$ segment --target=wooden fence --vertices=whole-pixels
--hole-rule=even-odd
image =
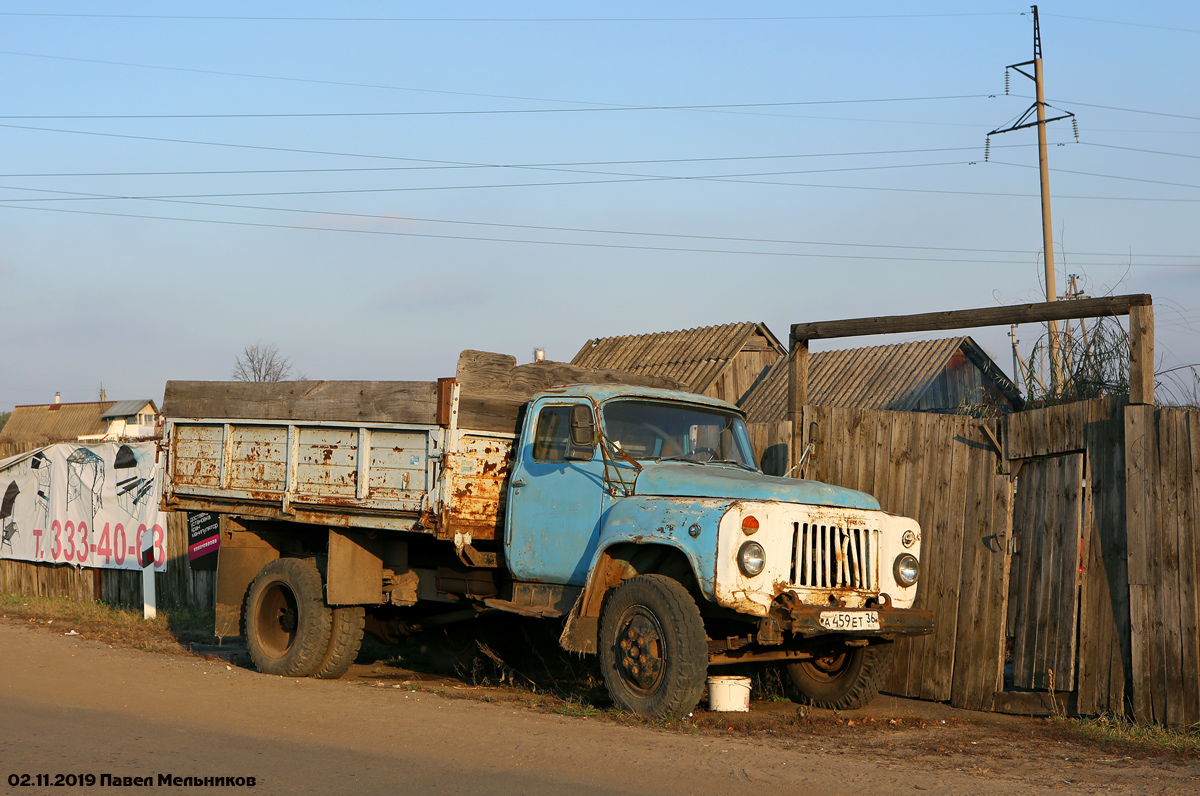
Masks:
[[[95,569],[0,558],[0,593],[65,598],[84,601],[99,600],[112,605],[134,607],[142,605],[142,572],[133,570]],[[166,570],[155,575],[156,601],[160,608],[198,612],[212,610],[214,605],[215,571],[193,571],[189,565],[186,520],[186,513],[164,512],[168,555]]]
[[[1139,719],[1186,725],[1200,723],[1200,639],[1198,635],[1200,539],[1196,524],[1200,515],[1200,411],[1132,405],[1125,413],[1125,446],[1127,487],[1128,570],[1131,672],[1133,713]]]
[[[1200,721],[1200,431],[1200,411],[1128,405],[1124,398],[1107,398],[1033,410],[987,421],[967,417],[808,406],[802,410],[802,442],[813,449],[804,476],[873,493],[886,510],[915,517],[923,528],[922,577],[917,605],[934,610],[939,627],[934,635],[901,643],[889,691],[970,708],[1022,712],[1053,706],[1087,715],[1110,713],[1141,721],[1188,725]],[[783,474],[789,460],[790,423],[752,424],[750,434],[768,473]]]

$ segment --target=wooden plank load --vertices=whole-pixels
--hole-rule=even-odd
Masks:
[[[614,370],[590,369],[559,362],[543,361],[518,366],[513,356],[465,349],[459,356],[456,378],[461,388],[459,427],[488,431],[516,433],[520,420],[521,407],[536,393],[557,387],[578,384],[622,384],[670,389],[687,390],[687,386],[673,379]]]
[[[437,382],[342,381],[242,382],[168,381],[163,404],[163,416],[174,419],[224,418],[269,420],[412,423],[433,425],[437,423]]]
[[[437,381],[313,381],[263,383],[206,381],[167,381],[162,414],[169,418],[189,419],[212,418],[259,420],[439,424],[439,389]],[[560,362],[544,361],[518,366],[513,356],[465,349],[459,356],[456,378],[461,387],[459,428],[516,433],[520,409],[536,392],[573,384],[619,384],[687,390],[687,386],[674,379],[609,370],[583,368]]]

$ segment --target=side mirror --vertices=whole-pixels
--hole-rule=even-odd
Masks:
[[[570,418],[570,429],[571,441],[574,446],[593,447],[595,439],[595,425],[590,407],[585,404],[576,404],[571,407]]]

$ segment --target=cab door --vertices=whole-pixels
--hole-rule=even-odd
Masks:
[[[522,437],[511,478],[506,515],[505,553],[510,571],[516,580],[584,586],[588,568],[597,546],[604,491],[603,464],[594,442],[586,445],[573,443],[571,437],[571,419],[573,406],[577,422],[585,408],[595,426],[594,409],[588,401],[546,398],[537,402],[530,408],[532,433]]]

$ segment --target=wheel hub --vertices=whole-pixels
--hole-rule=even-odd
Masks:
[[[656,688],[662,678],[664,665],[663,634],[661,627],[654,616],[636,608],[627,613],[620,633],[618,668],[622,678],[637,691],[650,692]]]

